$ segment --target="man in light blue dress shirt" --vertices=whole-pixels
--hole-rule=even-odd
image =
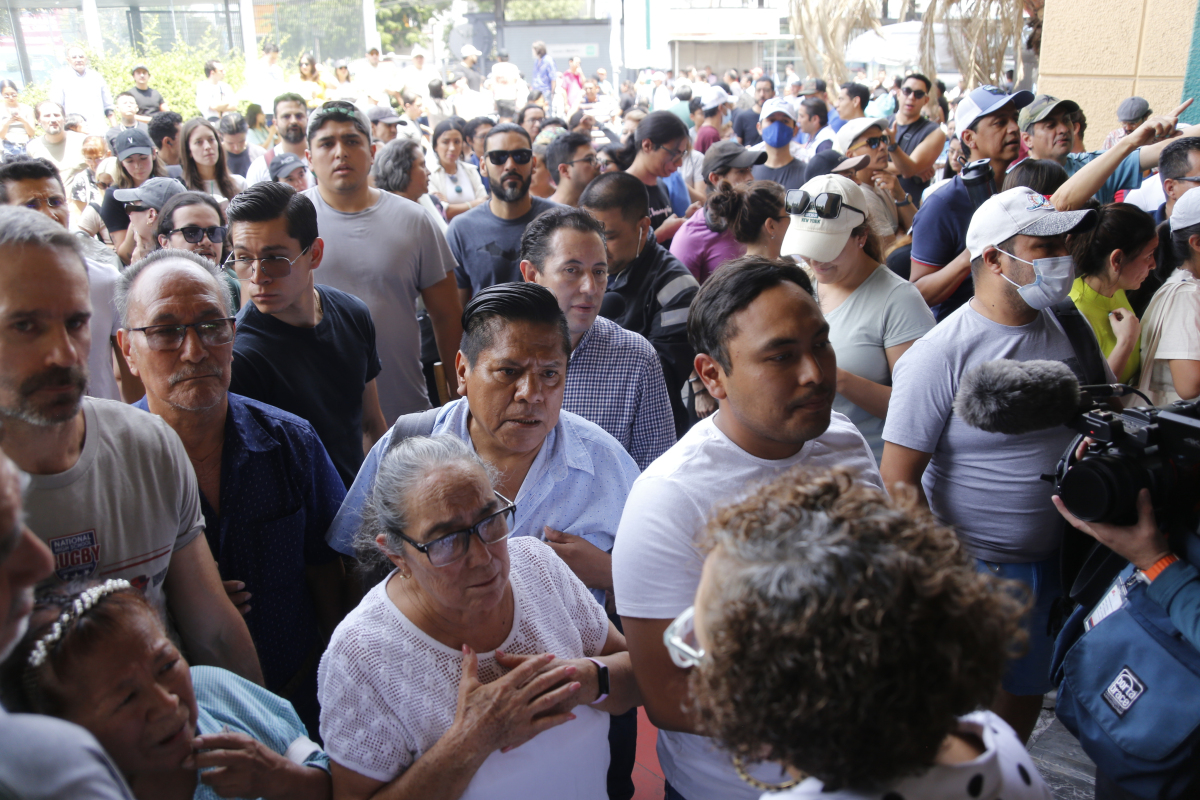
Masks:
[[[456,436],[470,443],[484,460],[498,471],[497,490],[517,504],[513,536],[536,536],[548,542],[601,602],[611,585],[611,552],[626,497],[640,471],[622,445],[602,428],[562,408],[570,346],[568,327],[554,295],[544,287],[528,283],[509,283],[486,288],[472,299],[463,314],[464,340],[456,361],[462,394],[467,395],[436,410],[431,432],[427,426],[421,433]],[[396,432],[405,422],[404,417],[371,449],[326,537],[332,548],[352,556],[363,504],[372,490],[380,459],[402,435]]]

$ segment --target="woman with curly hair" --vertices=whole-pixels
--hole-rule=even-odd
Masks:
[[[694,667],[689,678],[701,724],[740,762],[764,757],[784,764],[794,779],[776,788],[739,773],[759,789],[787,789],[774,797],[831,800],[976,798],[1049,799],[1051,795],[1012,729],[991,711],[981,711],[999,686],[1009,654],[1020,641],[1018,618],[1025,607],[1011,584],[980,573],[952,530],[938,525],[911,493],[898,499],[855,483],[849,471],[785,473],[741,501],[717,511],[707,528],[709,551],[694,604],[669,627],[664,638],[677,665]]]

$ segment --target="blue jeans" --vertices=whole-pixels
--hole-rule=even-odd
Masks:
[[[1058,555],[1042,561],[1022,563],[1000,563],[977,560],[977,571],[987,572],[1000,578],[1018,581],[1026,586],[1032,595],[1034,604],[1022,621],[1022,627],[1028,634],[1028,647],[1024,655],[1008,663],[1002,684],[1005,691],[1016,696],[1042,695],[1054,688],[1050,678],[1050,668],[1055,640],[1050,630],[1051,610],[1062,594]]]

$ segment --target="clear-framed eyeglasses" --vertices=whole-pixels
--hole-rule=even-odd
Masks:
[[[223,267],[233,269],[237,280],[245,282],[253,281],[257,272],[259,276],[270,279],[280,279],[290,275],[293,265],[308,252],[310,248],[306,246],[296,258],[289,259],[284,256],[268,256],[261,258],[234,258],[232,254],[224,262]]]
[[[707,654],[699,644],[695,635],[694,620],[695,606],[689,606],[665,629],[663,636],[663,641],[674,663],[681,668],[687,669],[698,666]]]

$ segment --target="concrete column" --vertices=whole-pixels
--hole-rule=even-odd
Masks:
[[[239,8],[242,36],[242,46],[247,64],[253,63],[260,55],[258,50],[253,0],[239,0]]]
[[[82,0],[82,10],[85,33],[90,49],[98,55],[103,55],[104,49],[96,0]]]
[[[377,28],[375,4],[374,0],[363,0],[362,8],[365,42],[365,49],[368,50],[373,47],[377,48],[381,48],[381,38]]]

